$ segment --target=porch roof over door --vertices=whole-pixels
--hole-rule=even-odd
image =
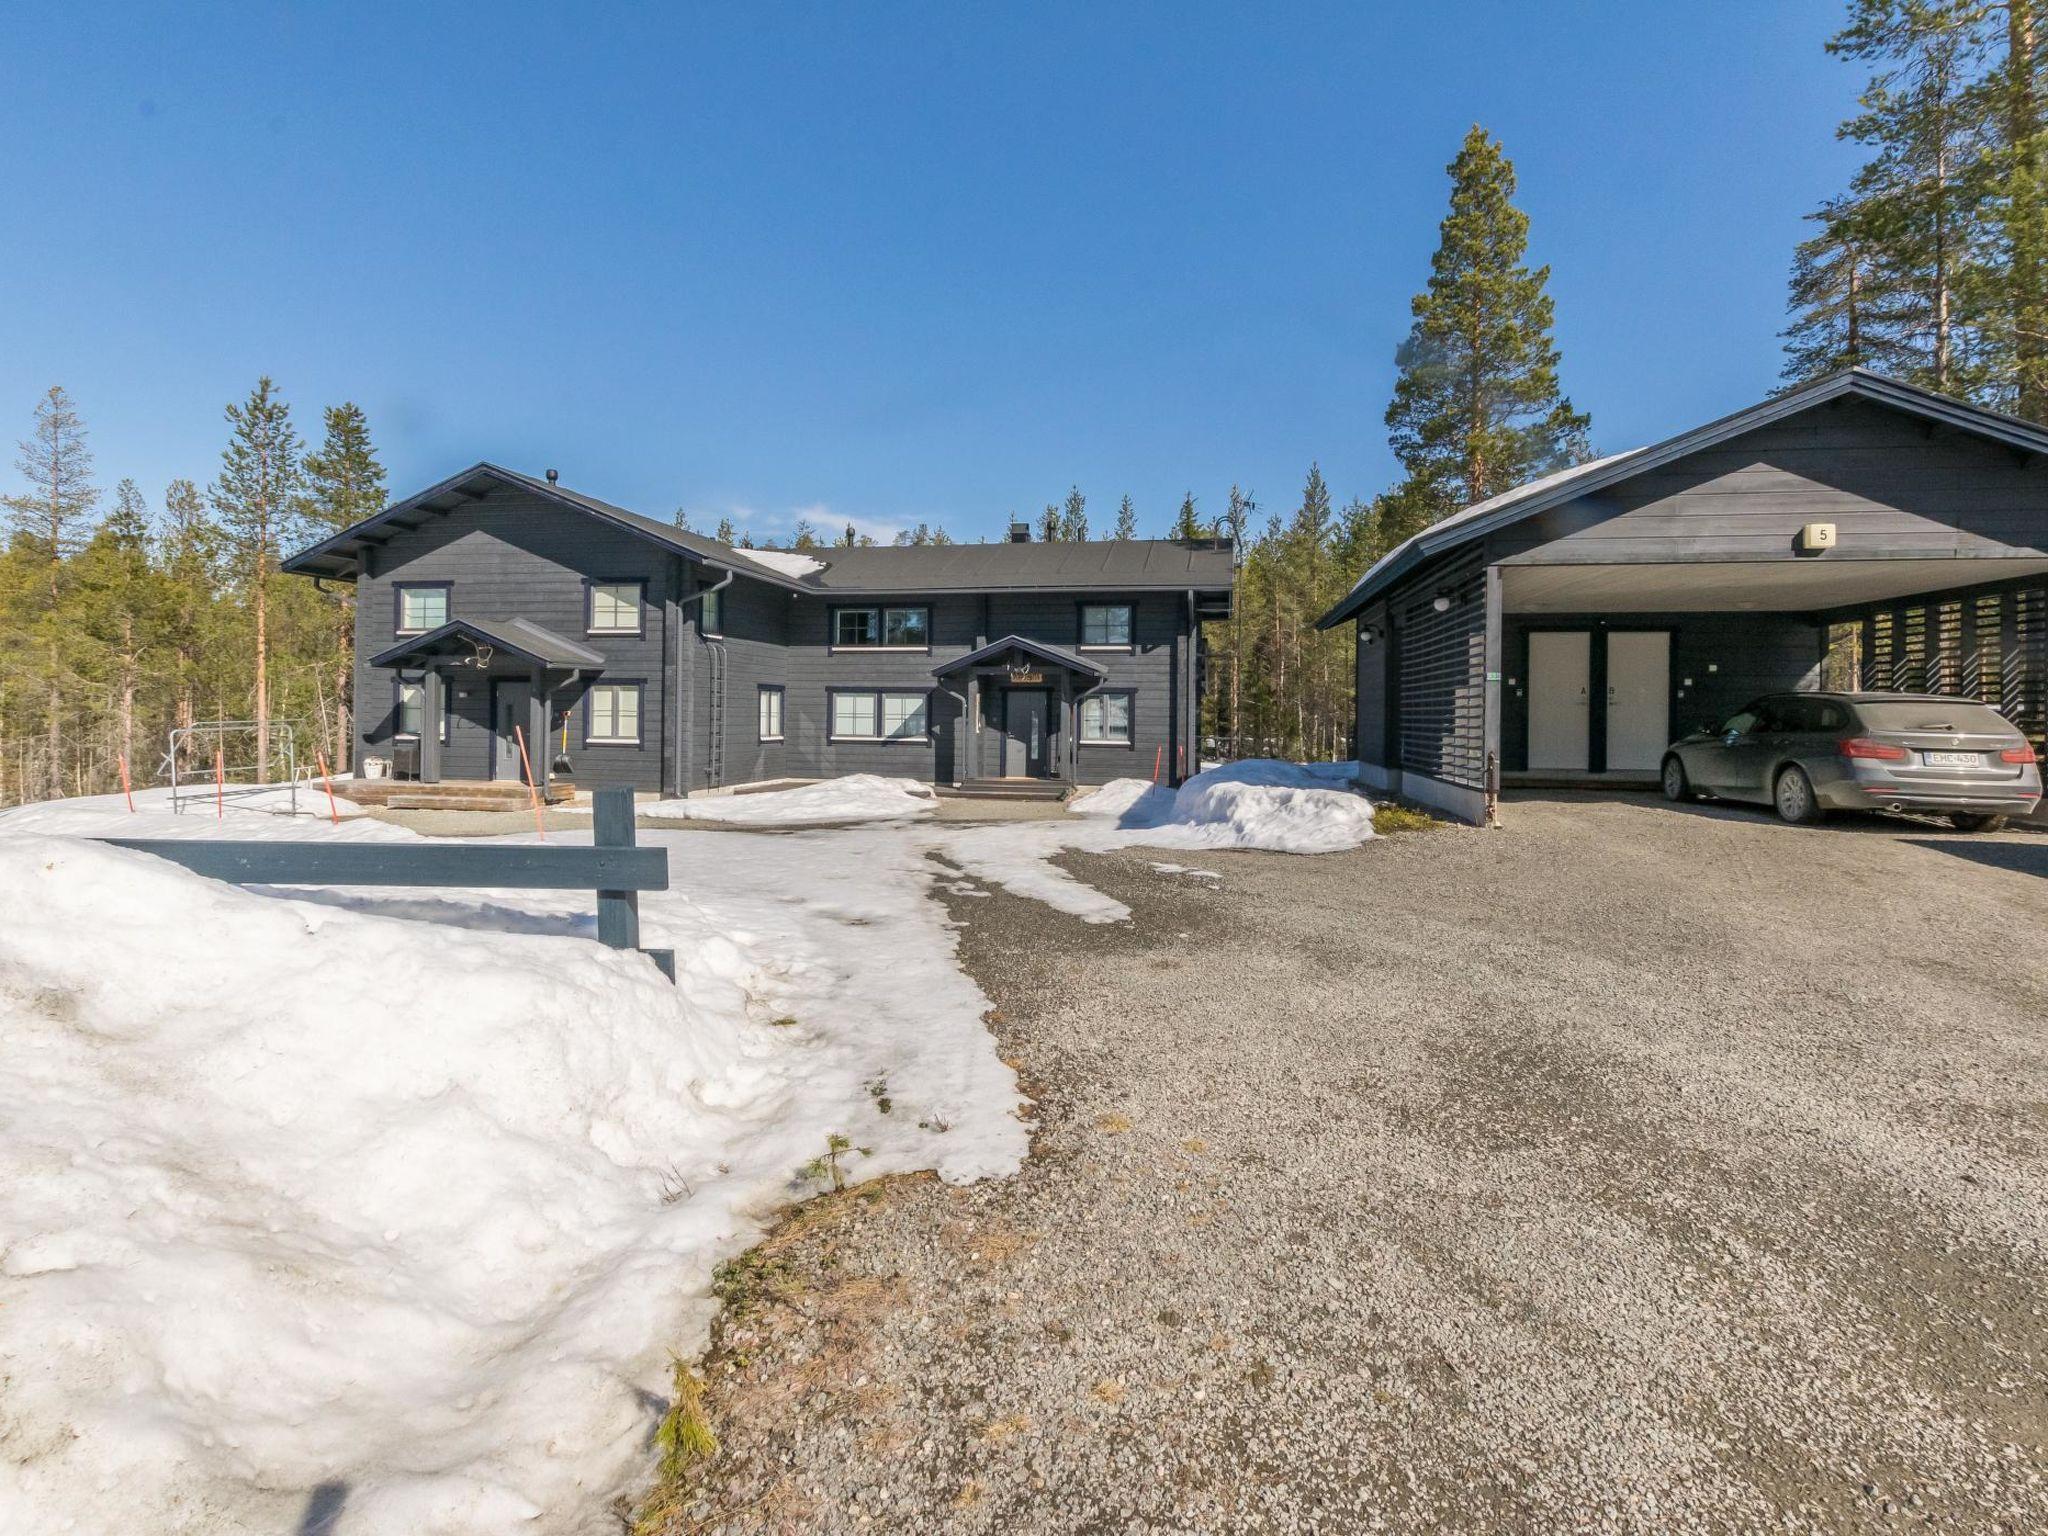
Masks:
[[[370,659],[369,665],[380,667],[416,666],[453,656],[467,660],[486,650],[542,668],[572,671],[602,669],[605,657],[591,649],[524,619],[485,622],[459,617],[427,633],[408,637]]]
[[[1012,634],[961,657],[944,662],[933,668],[933,676],[940,676],[981,667],[995,668],[1009,657],[1018,654],[1040,663],[1058,667],[1088,679],[1099,680],[1107,675],[1105,668],[1078,654],[1053,645]]]

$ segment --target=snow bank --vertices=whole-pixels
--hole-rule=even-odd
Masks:
[[[851,1176],[930,1166],[956,1181],[1014,1170],[1026,1147],[1015,1083],[980,1021],[988,1001],[958,969],[921,849],[887,828],[761,840],[737,860],[724,832],[642,834],[671,848],[678,889],[643,897],[644,942],[678,947],[679,986],[664,983],[646,960],[589,943],[591,898],[581,893],[337,891],[266,895],[196,878],[162,861],[69,838],[0,835],[0,1509],[0,1531],[289,1532],[323,1510],[347,1536],[614,1530],[605,1505],[645,1470],[671,1355],[702,1347],[712,1265],[749,1241],[833,1131],[852,1138]],[[132,818],[75,804],[7,818],[4,833],[67,811],[122,830]],[[379,824],[313,822],[313,835],[404,834]]]
[[[1209,850],[1256,849],[1296,853],[1330,853],[1354,847],[1372,837],[1372,805],[1354,786],[1355,763],[1302,764],[1268,760],[1249,760],[1207,770],[1186,780],[1178,790],[1137,779],[1116,780],[1068,803],[1071,816],[1063,821],[974,827],[938,834],[934,846],[963,872],[1092,923],[1118,922],[1129,918],[1129,907],[1078,880],[1051,861],[1069,849],[1100,852],[1133,845]]]
[[[1075,814],[1113,818],[1120,827],[1160,835],[1143,839],[1185,847],[1258,849],[1306,854],[1334,852],[1353,847],[1372,837],[1372,804],[1356,787],[1356,763],[1300,763],[1255,759],[1210,768],[1188,779],[1176,790],[1134,779],[1117,780],[1069,804]]]
[[[635,807],[638,817],[702,821],[749,826],[816,826],[892,820],[928,815],[937,805],[936,795],[931,786],[913,780],[860,774],[784,790],[643,802]]]
[[[24,805],[0,812],[0,832],[87,836],[226,838],[259,841],[333,835],[326,791],[316,783],[298,786],[296,815],[292,809],[292,790],[278,787],[223,800],[218,809],[211,799],[174,813],[168,787],[138,789],[133,794],[134,813],[120,794],[68,798]],[[364,808],[336,795],[333,809],[343,822],[354,822],[347,835],[374,838],[405,837],[411,835],[365,815]]]

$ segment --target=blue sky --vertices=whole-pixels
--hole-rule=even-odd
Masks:
[[[1753,402],[1776,383],[1786,264],[1804,213],[1844,183],[1855,154],[1832,137],[1861,80],[1821,48],[1843,13],[1837,0],[1713,4],[1109,5],[548,6],[15,6],[0,22],[10,225],[0,256],[0,435],[20,437],[39,392],[62,381],[85,413],[104,482],[211,476],[223,438],[222,407],[269,371],[313,435],[324,403],[363,404],[399,495],[482,458],[561,471],[565,484],[655,515],[685,505],[699,527],[729,513],[760,536],[785,532],[797,514],[880,532],[925,519],[972,539],[1080,484],[1099,520],[1129,491],[1147,532],[1162,532],[1186,488],[1217,510],[1234,480],[1284,510],[1317,459],[1339,499],[1375,493],[1394,478],[1381,413],[1448,190],[1443,170],[1472,121],[1501,136],[1518,168],[1535,260],[1551,264],[1566,387],[1610,452]]]

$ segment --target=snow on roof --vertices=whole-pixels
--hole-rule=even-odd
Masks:
[[[824,568],[826,562],[803,553],[759,548],[738,548],[734,552],[746,559],[793,578],[801,578]]]
[[[1445,529],[1480,519],[1562,486],[1572,481],[1638,456],[1647,450],[1638,447],[1557,470],[1465,507],[1442,518],[1395,547],[1365,571],[1351,589],[1354,593],[1367,584],[1377,572],[1405,554],[1420,541]]]

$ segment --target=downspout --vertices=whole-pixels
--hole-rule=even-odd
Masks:
[[[1183,670],[1185,679],[1183,696],[1186,701],[1188,719],[1183,731],[1183,740],[1187,754],[1180,776],[1182,781],[1200,770],[1199,722],[1200,701],[1196,690],[1196,671],[1199,652],[1199,621],[1196,614],[1196,595],[1193,588],[1186,590],[1186,632],[1182,643],[1185,648]]]
[[[684,635],[680,627],[676,639],[677,668],[674,746],[679,796],[686,798],[691,791],[684,769],[686,736],[693,723],[689,718],[690,712],[684,696],[683,677]],[[680,595],[677,604],[678,610],[708,594],[722,591],[733,583],[737,573],[729,569],[719,581],[710,586]],[[689,666],[694,670],[694,653]]]

